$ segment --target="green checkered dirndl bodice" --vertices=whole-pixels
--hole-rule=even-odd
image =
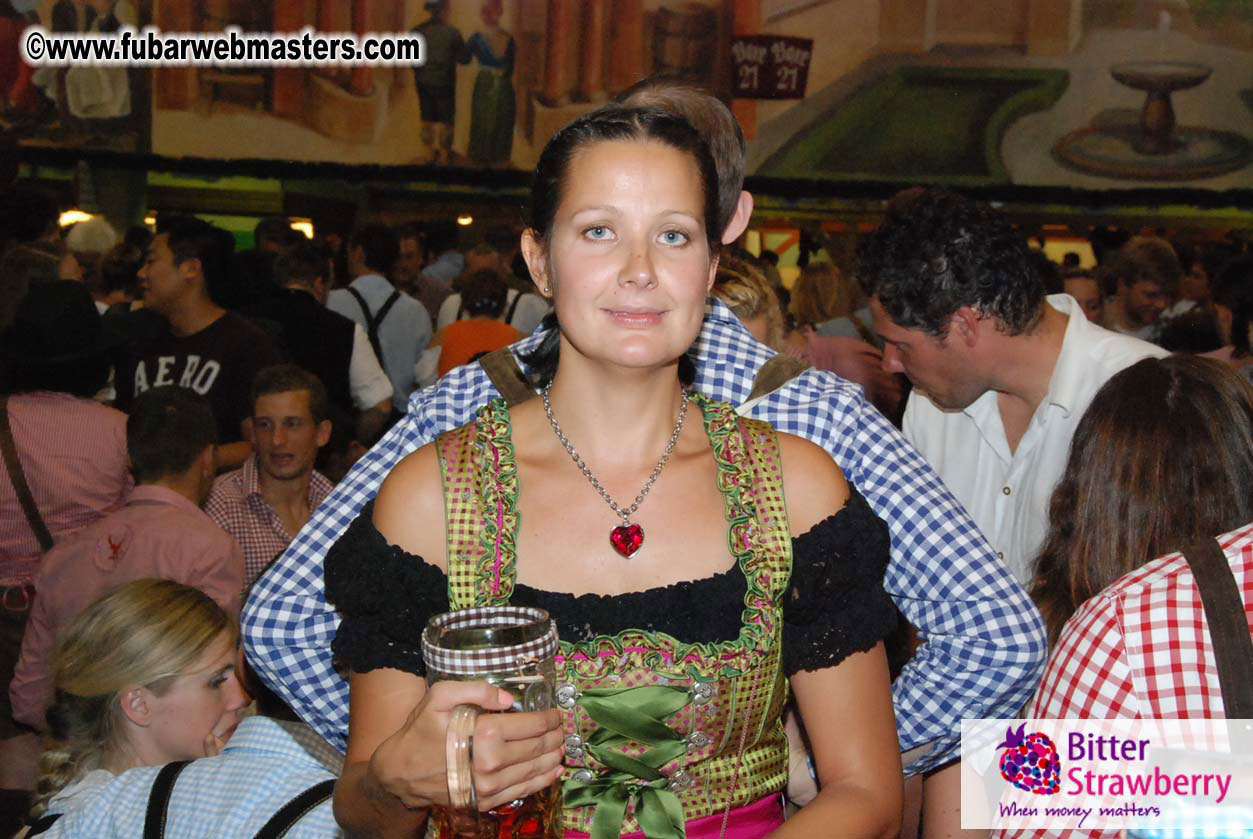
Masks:
[[[661,632],[629,630],[577,644],[562,641],[557,659],[556,703],[565,711],[567,756],[563,787],[565,829],[588,832],[597,838],[642,831],[655,839],[683,836],[683,823],[746,805],[785,788],[788,750],[780,716],[789,691],[782,669],[782,602],[791,572],[791,539],[783,500],[781,462],[775,431],[766,423],[739,417],[731,406],[695,395],[717,464],[718,487],[725,500],[729,545],[747,582],[740,635],[722,643],[685,643]],[[451,609],[508,603],[515,583],[518,482],[508,406],[499,398],[485,406],[472,422],[437,439],[447,518],[448,593]]]

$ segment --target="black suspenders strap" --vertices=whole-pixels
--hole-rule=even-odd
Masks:
[[[335,779],[328,779],[313,786],[296,796],[272,816],[256,835],[254,839],[281,839],[290,829],[297,822],[313,809],[328,799],[333,794]]]
[[[351,286],[346,286],[345,289],[356,301],[367,321],[367,328],[372,324],[373,316],[364,298],[356,289]]]
[[[387,298],[376,314],[372,314],[363,296],[353,286],[347,286],[346,289],[356,301],[366,320],[366,326],[367,336],[381,367],[384,363],[379,330],[384,319],[400,296],[400,292],[396,290]]]
[[[256,835],[256,839],[282,839],[295,824],[312,810],[330,798],[334,791],[335,779],[327,779],[303,791],[277,811],[265,824]],[[180,761],[166,764],[157,775],[149,796],[142,839],[163,839],[169,804],[177,777],[190,761]],[[63,814],[57,813],[43,816],[33,824],[27,835],[32,837],[46,832]]]
[[[142,839],[163,839],[169,804],[175,782],[179,774],[192,761],[178,761],[166,764],[159,772],[154,782],[149,796]]]
[[[56,821],[62,817],[63,813],[56,813],[52,814],[47,814],[34,821],[25,835],[27,839],[44,833],[50,829]]]
[[[1193,573],[1201,598],[1215,656],[1226,716],[1229,720],[1253,718],[1253,643],[1239,589],[1222,550],[1214,539],[1206,539],[1185,549],[1184,556]]]
[[[374,320],[376,332],[381,326],[381,324],[394,305],[400,297],[400,291],[394,290],[390,296],[385,301],[376,315]]]
[[[513,325],[513,319],[520,301],[524,293],[518,290],[509,306],[502,319],[505,324]]]

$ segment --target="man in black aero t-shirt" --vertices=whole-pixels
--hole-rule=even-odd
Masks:
[[[242,439],[241,422],[251,414],[250,387],[257,371],[282,360],[272,338],[242,317],[217,305],[210,293],[224,281],[231,251],[230,235],[196,218],[180,217],[165,225],[152,241],[138,275],[145,308],[163,317],[163,323],[150,335],[132,343],[117,370],[118,406],[126,411],[134,397],[154,386],[175,385],[196,391],[211,403],[218,426],[218,468],[237,468],[251,455],[251,444]]]

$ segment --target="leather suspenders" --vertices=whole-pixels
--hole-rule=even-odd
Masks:
[[[1253,643],[1246,618],[1246,611],[1233,575],[1222,550],[1214,539],[1205,539],[1185,549],[1184,556],[1192,571],[1199,591],[1214,650],[1226,717],[1230,719],[1253,719]]]
[[[518,365],[508,347],[489,352],[478,361],[497,390],[511,407],[533,397],[535,393],[529,381]],[[769,359],[757,372],[749,400],[765,395],[777,389],[809,368],[808,363],[783,353],[779,353]]]
[[[518,365],[508,347],[491,351],[479,359],[480,364],[496,389],[511,407],[515,406],[535,396],[535,392],[526,376]]]
[[[170,798],[178,776],[190,761],[185,760],[169,763],[162,767],[154,782],[149,796],[142,839],[163,839]]]
[[[256,835],[254,839],[282,839],[293,826],[313,809],[327,800],[333,793],[335,783],[334,779],[327,779],[312,786],[296,796],[281,808],[267,821]],[[142,835],[143,839],[163,839],[167,820],[170,800],[176,780],[189,761],[167,763],[157,775],[150,792]],[[63,814],[58,813],[44,816],[33,824],[27,836],[34,837],[47,831]]]
[[[379,309],[377,313],[372,314],[363,296],[352,285],[345,288],[356,301],[367,322],[367,336],[375,352],[378,362],[382,366],[384,362],[381,346],[380,329],[382,323],[392,307],[400,297],[400,292],[396,290],[387,298]]]

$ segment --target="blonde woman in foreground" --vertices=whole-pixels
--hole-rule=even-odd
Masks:
[[[68,627],[57,646],[55,662],[57,696],[47,715],[49,731],[40,765],[31,817],[37,823],[51,814],[71,812],[78,806],[79,797],[128,769],[218,754],[238,725],[241,709],[249,702],[237,676],[238,625],[230,615],[200,590],[167,580],[143,579],[123,585],[85,609]]]

